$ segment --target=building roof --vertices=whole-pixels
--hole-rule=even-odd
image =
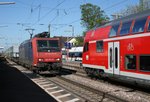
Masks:
[[[83,36],[74,37],[70,37],[58,36],[54,36],[54,38],[59,38],[60,40],[60,44],[63,49],[65,42],[69,42],[74,43],[72,42],[77,41],[75,39],[79,37],[83,38]]]

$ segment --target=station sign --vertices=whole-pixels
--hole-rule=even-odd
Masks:
[[[67,42],[65,42],[64,45],[66,49],[71,49],[71,48],[73,45],[73,43]]]

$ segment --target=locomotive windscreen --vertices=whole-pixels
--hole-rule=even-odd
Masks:
[[[37,40],[37,44],[38,52],[60,52],[60,49],[58,40]]]

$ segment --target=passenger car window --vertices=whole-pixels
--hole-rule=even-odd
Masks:
[[[133,70],[137,69],[136,68],[136,56],[134,55],[126,55],[125,58],[125,63],[126,69]]]
[[[144,30],[144,28],[146,21],[147,18],[143,18],[139,19],[136,19],[135,22],[132,32],[134,33],[143,32]]]
[[[103,52],[103,41],[97,41],[96,44],[96,51],[99,52]]]
[[[128,22],[125,22],[123,23],[121,28],[120,35],[124,35],[129,33],[130,29],[130,28],[132,21]]]
[[[145,71],[150,71],[150,62],[149,64],[150,59],[150,55],[141,55],[140,58],[140,70]]]
[[[87,41],[84,46],[84,51],[82,52],[87,52],[89,48],[87,47],[89,47],[89,43]]]
[[[115,24],[117,25],[112,25],[111,32],[110,30],[109,37],[111,37],[116,36],[118,31],[119,25],[120,24]]]

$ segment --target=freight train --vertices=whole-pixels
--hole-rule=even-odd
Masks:
[[[62,57],[60,45],[60,41],[59,38],[49,38],[47,32],[43,32],[36,35],[32,38],[23,42],[20,44],[18,54],[19,52],[19,57],[17,62],[22,65],[29,68],[35,72],[38,73],[44,71],[58,71],[58,73],[61,69],[62,63]]]
[[[4,56],[5,56],[11,60],[15,61],[16,63],[18,61],[19,55],[19,45],[14,45],[10,47],[6,50],[5,49]]]
[[[104,25],[100,27],[86,32],[86,35],[84,41],[84,47],[82,57],[82,65],[87,74],[96,76],[107,77],[115,79],[119,79],[128,82],[132,82],[141,84],[145,84],[150,86],[150,33],[150,14],[149,10],[148,10],[141,13],[130,15],[130,16],[115,20]]]

